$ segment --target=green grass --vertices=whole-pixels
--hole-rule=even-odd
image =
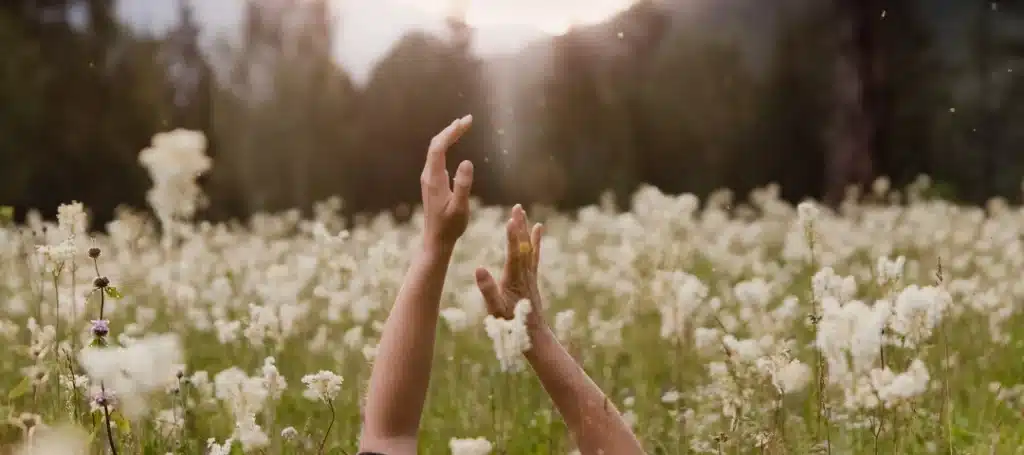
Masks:
[[[881,428],[854,429],[836,416],[819,422],[817,381],[777,403],[778,396],[768,379],[749,366],[729,364],[744,393],[737,421],[698,422],[723,410],[699,390],[708,384],[707,363],[729,360],[725,352],[699,353],[690,334],[678,341],[660,337],[661,309],[674,301],[660,289],[658,271],[681,270],[699,277],[723,303],[714,310],[706,300],[686,319],[687,328],[714,327],[743,313],[731,290],[737,282],[761,276],[774,287],[764,315],[790,296],[801,298],[800,314],[770,333],[776,338],[794,340],[793,355],[812,367],[818,363],[811,343],[816,328],[805,321],[814,312],[809,279],[819,266],[785,258],[789,232],[801,229],[792,206],[779,214],[761,204],[756,218],[678,217],[655,217],[655,213],[679,210],[671,197],[646,195],[659,210],[621,215],[597,211],[575,218],[556,214],[546,221],[550,235],[542,263],[547,319],[570,307],[577,312],[577,330],[565,343],[620,410],[635,414],[637,432],[650,454],[691,454],[691,442],[710,441],[713,454],[793,453],[872,454],[1014,454],[1024,447],[1021,401],[1001,400],[988,387],[994,381],[1009,387],[1022,382],[1024,349],[1020,335],[1021,263],[1018,258],[1024,215],[1016,211],[990,218],[985,232],[969,209],[936,202],[897,207],[862,205],[859,216],[827,216],[817,227],[815,258],[833,260],[836,273],[860,276],[857,297],[871,302],[887,292],[871,280],[879,243],[891,244],[891,255],[906,255],[912,264],[902,284],[934,284],[939,262],[943,263],[943,286],[954,294],[954,306],[924,345],[912,350],[887,346],[886,365],[900,373],[915,357],[927,361],[931,389],[896,408],[867,412],[882,422]],[[360,423],[359,404],[372,366],[360,346],[347,347],[342,339],[349,327],[362,326],[369,347],[376,342],[374,323],[382,322],[401,280],[415,234],[414,227],[384,222],[351,228],[351,239],[331,247],[303,232],[302,226],[279,216],[279,231],[205,227],[164,252],[155,233],[141,228],[140,236],[103,235],[81,240],[75,298],[82,299],[93,278],[83,249],[96,244],[104,251],[99,266],[125,296],[110,309],[112,341],[132,323],[139,323],[139,333],[176,332],[183,341],[188,373],[204,370],[211,376],[234,365],[258,376],[264,358],[271,355],[290,384],[287,393],[258,417],[274,442],[264,453],[314,453],[332,418],[328,405],[303,399],[300,377],[326,368],[345,377],[325,453],[356,453]],[[480,322],[456,334],[442,321],[420,441],[420,453],[447,453],[450,438],[486,437],[500,454],[566,454],[574,448],[556,412],[532,372],[502,374]],[[21,327],[0,352],[2,414],[38,413],[48,425],[71,419],[93,435],[92,453],[104,453],[105,435],[98,414],[77,413],[66,389],[58,400],[56,375],[68,373],[67,361],[58,366],[52,350],[41,365],[49,369],[50,380],[38,387],[24,387],[20,368],[30,365],[26,319],[41,310],[43,324],[54,324],[56,303],[51,276],[42,271],[32,249],[41,240],[10,225],[0,231],[0,303],[0,319]],[[121,454],[203,453],[208,437],[221,442],[231,434],[235,421],[222,404],[188,406],[184,428],[167,438],[156,433],[151,417],[124,424],[114,434]],[[502,256],[501,209],[488,208],[478,211],[455,256],[442,307],[472,308],[472,269],[478,265],[498,266]],[[244,339],[222,345],[212,330],[202,328],[195,318],[221,307],[226,319],[246,320],[248,303],[298,302],[307,309],[284,339],[255,347]],[[66,341],[88,329],[87,321],[96,317],[99,296],[91,294],[77,320],[63,319],[57,339]],[[605,321],[622,321],[621,343],[602,343],[600,326],[586,323],[590,315]],[[171,408],[183,395],[156,393],[148,397],[151,411]],[[337,321],[327,318],[330,299],[315,291],[319,285],[341,293]],[[842,411],[843,391],[830,384],[822,399],[836,415]],[[738,338],[764,335],[762,324],[741,322],[731,332]],[[59,276],[61,306],[72,300],[69,264]],[[24,436],[15,425],[0,426],[0,444],[13,445]],[[377,303],[366,321],[357,322],[359,298]],[[295,426],[301,439],[288,442],[278,436],[285,426]],[[682,392],[682,400],[667,404],[660,399],[670,389]],[[326,334],[326,349],[309,347],[319,330]],[[992,308],[977,307],[984,291],[993,292]],[[1007,331],[1008,343],[993,340],[993,327]],[[756,434],[770,434],[770,443],[755,448]],[[942,235],[947,232],[970,232],[963,242]],[[977,282],[973,292],[954,291],[971,279]],[[744,229],[761,231],[750,242],[742,240]],[[187,385],[182,390],[185,398],[197,398],[198,391]],[[304,272],[301,257],[310,257],[315,268]],[[217,280],[228,283],[231,293],[219,294]],[[11,301],[24,301],[27,312],[20,313]],[[1008,317],[990,324],[1000,307]],[[321,220],[337,229],[339,218]],[[955,357],[948,367],[942,365],[947,353]],[[986,244],[991,238],[1006,239],[996,246]],[[889,226],[866,221],[891,219]],[[81,398],[76,407],[89,409]]]

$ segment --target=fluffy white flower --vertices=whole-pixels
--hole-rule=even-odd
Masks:
[[[233,438],[240,442],[245,452],[252,452],[269,446],[270,442],[269,437],[256,422],[254,416],[250,415],[237,420],[235,431]]]
[[[788,394],[801,391],[810,381],[812,372],[809,366],[796,359],[787,359],[783,358],[776,361],[762,362],[761,367],[770,375],[772,383],[780,393]]]
[[[58,207],[57,212],[58,227],[64,235],[68,238],[85,235],[87,225],[87,216],[83,204],[79,202],[75,201],[68,204],[62,204]]]
[[[568,309],[556,313],[554,320],[554,328],[557,338],[564,341],[570,339],[575,325],[575,318],[576,314],[574,310]]]
[[[491,338],[496,355],[499,361],[501,370],[505,372],[522,370],[523,366],[522,354],[530,349],[531,344],[525,319],[532,310],[532,306],[528,300],[524,299],[518,302],[514,309],[514,318],[510,320],[498,318],[489,315],[484,319],[486,333]]]
[[[269,395],[267,388],[267,383],[262,376],[258,377],[251,377],[237,367],[233,367],[215,374],[214,381],[215,396],[226,404],[236,418],[240,418],[257,413],[263,408]]]
[[[153,335],[142,339],[127,347],[87,347],[80,352],[79,360],[93,383],[102,383],[117,396],[121,410],[130,416],[137,416],[146,410],[145,395],[155,391],[162,391],[175,382],[178,366],[183,363],[183,353],[179,338],[175,335]]]
[[[673,404],[677,402],[682,399],[682,395],[679,391],[671,390],[664,393],[661,398],[661,402],[668,404]]]
[[[458,439],[454,438],[450,440],[449,445],[451,451],[451,455],[488,455],[493,449],[493,444],[483,437],[477,437],[479,438],[465,439]]]
[[[209,438],[207,441],[207,455],[230,455],[232,447],[235,441],[231,438],[227,439],[223,444],[217,444],[215,438]]]
[[[298,431],[294,427],[288,426],[281,430],[280,436],[287,440],[292,440],[298,437]]]
[[[927,368],[920,359],[915,359],[906,372],[895,374],[887,368],[874,370],[871,374],[871,382],[880,400],[890,406],[925,393],[928,389],[930,378]]]
[[[274,357],[265,358],[262,370],[264,380],[270,397],[275,398],[279,398],[283,394],[287,387],[287,382],[277,369]]]
[[[158,433],[165,438],[170,438],[183,428],[183,412],[179,409],[166,409],[157,412],[154,418],[154,424]]]
[[[467,313],[460,308],[446,308],[440,311],[440,315],[452,332],[460,332],[466,329],[469,325],[469,321]]]
[[[814,202],[806,201],[798,204],[797,210],[800,223],[807,227],[811,226],[820,216],[820,210]]]
[[[311,400],[318,401],[330,401],[335,399],[343,383],[342,377],[330,371],[322,370],[314,374],[305,375],[301,380],[307,387],[304,393],[305,397]]]
[[[654,291],[659,298],[664,300],[658,307],[661,317],[660,336],[666,339],[680,339],[685,336],[683,331],[696,309],[702,304],[708,296],[708,288],[695,276],[679,271],[661,272],[655,278]],[[664,290],[660,288],[669,288]]]
[[[85,455],[89,453],[89,434],[84,430],[76,426],[64,425],[65,426],[39,428],[32,432],[32,436],[22,445],[18,447],[14,453],[16,455]]]
[[[895,333],[901,336],[908,345],[912,347],[929,337],[951,304],[953,299],[945,290],[933,286],[921,287],[912,285],[905,288],[896,299],[891,327]]]
[[[900,281],[903,276],[906,259],[904,256],[900,256],[893,260],[886,257],[879,257],[876,266],[876,273],[878,284],[883,285]]]
[[[154,185],[147,194],[147,200],[162,222],[166,223],[175,218],[191,218],[202,203],[203,194],[195,179],[211,168],[213,162],[205,155],[207,144],[205,136],[202,132],[178,129],[173,131],[157,134],[153,137],[151,146],[140,153],[139,161],[148,171]]]

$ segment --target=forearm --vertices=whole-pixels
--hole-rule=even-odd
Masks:
[[[633,433],[612,403],[564,348],[546,325],[542,324],[531,329],[532,347],[526,354],[527,359],[560,413],[579,449],[583,455],[610,454],[644,454],[643,450]]]
[[[429,383],[439,306],[445,277],[450,258],[450,251],[425,248],[413,261],[383,329],[370,379],[365,411],[363,434],[364,443],[375,438],[415,437],[419,424]],[[368,450],[376,450],[371,447],[363,447]]]

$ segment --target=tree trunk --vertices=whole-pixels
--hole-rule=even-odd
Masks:
[[[841,201],[848,186],[868,184],[873,172],[872,151],[875,146],[875,121],[870,100],[873,82],[877,79],[873,65],[874,47],[872,36],[872,23],[876,9],[880,15],[882,11],[874,6],[875,1],[863,0],[836,0],[838,44],[838,54],[835,64],[834,102],[829,135],[829,147],[826,158],[826,201],[833,205]]]

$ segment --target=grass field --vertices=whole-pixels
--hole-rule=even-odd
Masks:
[[[1010,454],[1024,448],[1021,305],[1024,294],[1024,211],[995,201],[986,210],[927,199],[926,181],[899,194],[880,188],[835,212],[806,203],[797,208],[778,200],[775,187],[757,191],[742,203],[724,191],[700,203],[691,195],[667,196],[649,188],[637,192],[630,212],[592,206],[570,215],[532,210],[548,227],[540,266],[546,316],[562,340],[632,423],[650,453],[773,454]],[[398,224],[385,214],[361,225],[345,226],[336,203],[324,203],[311,220],[292,213],[254,216],[247,224],[176,223],[159,234],[157,219],[125,212],[101,234],[84,234],[81,206],[63,206],[57,225],[31,217],[25,225],[0,227],[0,372],[0,416],[10,416],[0,433],[4,446],[34,442],[37,454],[74,454],[73,444],[84,444],[83,453],[104,453],[113,442],[120,454],[205,453],[233,437],[232,453],[307,453],[355,454],[361,403],[382,322],[398,289],[418,231],[417,220]],[[477,265],[498,268],[503,259],[505,209],[477,206],[449,270],[432,382],[421,437],[421,454],[449,453],[453,438],[486,438],[496,454],[567,454],[574,450],[556,412],[531,372],[503,373],[481,323],[486,313],[472,277]],[[309,398],[303,377],[323,370],[345,379],[332,403]],[[108,325],[105,348],[94,345]],[[114,426],[108,440],[105,412]]]

